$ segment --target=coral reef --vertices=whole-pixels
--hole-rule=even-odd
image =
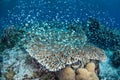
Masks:
[[[120,73],[120,67],[118,67],[114,66],[111,60],[112,60],[112,58],[111,58],[114,54],[113,53],[115,52],[108,50],[106,51],[105,52],[108,57],[107,60],[104,61],[99,63],[100,74],[99,72],[99,74],[100,80],[106,80],[104,79],[109,80],[119,80],[120,78],[119,74],[120,76],[119,71]],[[115,59],[113,59],[113,60],[114,60]]]
[[[2,72],[3,62],[3,57],[4,56],[0,55],[0,80],[2,76],[1,70]]]
[[[18,47],[14,47],[11,49],[7,49],[2,53],[4,54],[3,57],[3,64],[4,64],[2,68],[2,72],[1,70],[2,74],[6,74],[6,78],[10,77],[10,75],[13,79],[11,80],[21,80],[25,77],[23,76],[27,74],[29,78],[32,74],[34,69],[32,66],[28,65],[24,62],[26,62],[25,59],[26,61],[26,56],[29,55],[25,53],[27,52],[25,52]],[[10,74],[8,73],[11,72],[12,72],[13,75],[13,71],[14,72],[14,76]],[[4,78],[4,76],[2,80],[6,79]],[[12,67],[12,71],[10,70]]]
[[[119,56],[120,42],[120,32],[119,28],[118,30],[108,28],[108,27],[102,25],[102,23],[101,25],[99,21],[93,18],[91,18],[86,22],[88,23],[83,24],[83,29],[85,32],[89,42],[107,51],[106,56],[107,54],[108,58],[105,62],[100,62],[100,76],[102,80],[106,79],[109,80],[118,80],[120,79],[118,75],[120,74],[118,74],[119,66],[119,58],[120,60]],[[108,52],[111,51],[113,52]]]
[[[117,68],[120,67],[120,50],[115,50],[117,51],[113,51],[113,53],[111,57],[110,58],[111,61],[113,66]]]
[[[110,80],[119,80],[120,78],[119,74],[120,76],[119,72],[120,68],[116,68],[112,66],[111,67],[110,60],[106,60],[108,61],[102,62],[99,64],[100,68],[100,75],[99,73],[100,80],[107,80],[105,79]]]
[[[55,74],[47,71],[46,72],[42,65],[39,64],[38,66],[37,62],[35,62],[33,58],[32,59],[30,55],[29,57],[29,54],[19,47],[17,46],[16,46],[11,49],[7,49],[2,53],[4,54],[3,59],[3,64],[4,64],[1,69],[2,75],[5,75],[0,78],[2,80],[36,80],[34,79],[40,80],[38,79],[43,80],[57,80]]]
[[[13,25],[6,27],[3,31],[0,36],[0,52],[4,51],[6,49],[11,48],[15,46],[17,44],[18,40],[20,40],[24,32],[23,30],[19,29],[18,29]]]
[[[87,36],[89,42],[94,44],[101,48],[106,50],[109,49],[113,50],[120,49],[120,34],[119,33],[120,31],[115,31],[109,28],[102,25],[98,22],[99,21],[93,18],[88,18],[90,19],[86,22],[88,23],[83,24],[83,29],[85,32]]]
[[[24,35],[25,36],[21,38],[19,42],[11,47],[11,49],[7,49],[6,48],[8,47],[3,47],[3,39],[5,39],[1,37],[0,42],[2,49],[6,49],[5,51],[1,54],[4,54],[4,59],[3,63],[4,65],[1,70],[2,70],[2,74],[6,74],[5,78],[11,77],[15,80],[24,80],[28,79],[28,80],[32,79],[53,80],[59,80],[57,79],[56,78],[56,73],[61,70],[61,76],[64,76],[59,78],[61,80],[65,80],[69,79],[74,80],[82,80],[80,79],[87,80],[99,80],[97,76],[97,74],[95,68],[96,67],[94,63],[91,63],[92,60],[99,61],[97,62],[98,64],[100,60],[101,61],[105,60],[105,62],[100,62],[100,74],[101,80],[106,79],[111,80],[111,79],[115,80],[120,79],[119,76],[120,73],[119,68],[120,70],[119,63],[119,35],[115,33],[111,30],[107,29],[106,28],[104,32],[104,27],[97,22],[97,20],[92,19],[88,22],[87,27],[91,27],[83,30],[79,27],[75,28],[77,26],[71,25],[69,27],[65,29],[61,29],[60,26],[62,25],[56,26],[60,28],[55,28],[53,23],[52,25],[51,25],[47,23],[33,25],[33,27],[30,27],[28,31],[24,32],[25,31],[18,31],[19,34],[14,33],[15,35],[5,35],[6,39],[12,41],[10,42],[15,42],[18,40],[17,38]],[[106,56],[104,50],[103,50],[99,48],[115,50],[114,51],[112,57],[106,60]],[[11,67],[14,71],[10,71],[11,75],[9,74],[9,70]],[[115,41],[110,37],[111,33],[114,39],[115,36]],[[76,78],[73,78],[75,73]],[[114,67],[110,66],[111,63]],[[17,39],[14,41],[14,37],[15,38]],[[73,75],[71,76],[66,76],[68,75]],[[66,66],[70,66],[71,67],[66,67]],[[88,33],[86,32],[90,32],[90,34]],[[97,41],[99,42],[101,43],[97,43]],[[112,44],[112,42],[114,43],[116,44]],[[9,31],[7,34],[10,33]],[[86,34],[84,32],[85,30]],[[60,23],[55,23],[58,24]],[[92,43],[87,43],[90,42]],[[107,73],[110,72],[109,74]]]
[[[6,80],[14,80],[15,71],[14,73],[13,69],[11,69],[7,72],[9,73],[4,74]]]

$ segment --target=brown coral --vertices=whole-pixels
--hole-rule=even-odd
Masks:
[[[90,74],[89,72],[90,76],[89,80],[99,80],[99,79],[96,74],[95,72],[90,72]]]
[[[99,79],[96,74],[95,71],[95,64],[92,62],[91,62],[87,64],[85,68],[81,68],[77,69],[76,74],[77,72],[76,79],[77,80],[99,80]]]
[[[87,69],[83,68],[79,68],[76,72],[77,73],[76,78],[76,80],[89,80],[90,76],[90,74]]]
[[[67,67],[65,68],[61,71],[60,72],[59,79],[62,80],[75,80],[75,74],[74,70],[70,67]]]
[[[95,64],[92,62],[91,62],[87,64],[85,68],[90,72],[90,80],[99,80],[99,79],[96,74],[95,71]]]
[[[90,72],[95,72],[95,64],[92,62],[91,62],[87,64],[85,68]]]

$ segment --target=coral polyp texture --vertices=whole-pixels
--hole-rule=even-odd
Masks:
[[[40,28],[33,29],[31,30],[29,40],[27,45],[26,46],[28,53],[34,58],[41,64],[46,67],[49,71],[57,71],[63,68],[67,65],[70,65],[74,63],[80,61],[84,66],[90,59],[101,60],[102,60],[106,58],[104,54],[104,51],[96,47],[87,45],[86,47],[86,43],[87,39],[86,36],[82,30],[78,31],[80,32],[78,33],[73,30],[60,29],[56,28],[51,28],[39,27]]]

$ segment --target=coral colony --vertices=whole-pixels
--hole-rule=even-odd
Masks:
[[[106,59],[108,60],[106,54],[105,55],[104,45],[101,47],[99,47],[99,43],[97,43],[97,41],[100,37],[100,39],[104,37],[103,36],[97,36],[91,32],[95,32],[96,34],[100,34],[97,31],[101,32],[101,25],[96,21],[98,20],[91,19],[91,22],[86,24],[86,25],[90,25],[86,27],[90,27],[89,30],[84,28],[85,24],[74,25],[64,24],[53,22],[35,23],[34,25],[28,24],[25,25],[22,29],[18,29],[10,28],[6,29],[4,34],[3,35],[3,39],[11,42],[12,45],[12,40],[17,37],[19,40],[15,39],[15,44],[10,47],[9,49],[5,49],[0,51],[4,54],[3,61],[2,74],[3,74],[2,78],[6,80],[13,80],[11,79],[18,80],[22,80],[26,79],[31,80],[39,79],[44,80],[89,80],[93,79],[94,80],[105,79],[105,77],[101,75],[107,73],[103,72],[101,68],[105,65],[101,66],[102,62],[100,61],[104,61],[107,62]],[[111,58],[115,58],[114,59],[110,59],[113,65],[120,63],[118,62],[120,61],[116,62],[115,56],[119,55],[119,51]],[[106,48],[112,49],[114,49],[109,46]],[[1,46],[0,47],[2,47],[3,42],[0,42]],[[95,43],[92,43],[91,40],[94,40]],[[111,37],[107,37],[111,40],[112,41]],[[118,47],[118,44],[113,45]],[[16,35],[10,34],[8,33],[13,33]],[[116,59],[119,60],[120,56]],[[10,30],[14,31],[12,32],[8,31]],[[6,45],[10,44],[10,43],[6,43]],[[99,62],[100,64],[100,69],[99,66]],[[116,36],[116,34],[113,35]],[[115,48],[118,49],[118,48],[119,47]],[[64,28],[62,27],[65,26]],[[108,33],[104,34],[105,35]],[[66,75],[68,74],[69,76]]]
[[[99,60],[103,60],[107,58],[106,57],[104,54],[104,51],[94,46],[89,46],[91,45],[86,44],[87,38],[85,34],[82,30],[78,31],[80,32],[78,33],[73,30],[66,30],[54,28],[46,29],[44,27],[40,27],[35,30],[33,30],[30,32],[32,36],[31,39],[27,45],[27,50],[28,52],[31,56],[32,57],[38,60],[38,62],[47,68],[48,70],[53,71],[58,71],[58,70],[63,68],[67,65],[69,65],[78,61],[82,61],[80,62],[84,65],[89,62],[89,59]]]

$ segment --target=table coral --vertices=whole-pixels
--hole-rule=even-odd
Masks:
[[[39,61],[38,62],[44,66],[50,71],[58,71],[63,68],[65,68],[66,65],[70,65],[78,61],[80,61],[83,67],[84,67],[84,65],[90,61],[90,59],[98,60],[102,60],[106,59],[106,57],[103,50],[94,46],[93,46],[86,44],[87,40],[87,38],[83,30],[81,29],[79,29],[79,33],[75,31],[70,29],[70,30],[63,29],[57,28],[50,28],[49,26],[45,27],[44,26],[44,25],[40,27],[39,26],[33,27],[29,33],[30,33],[27,40],[28,42],[29,43],[25,44],[25,47],[27,51],[30,55],[32,57]]]
[[[35,31],[34,33],[33,30],[30,36],[32,36],[30,41],[28,42],[27,46],[27,50],[30,55],[34,58],[38,60],[38,62],[44,66],[49,70],[51,71],[55,71],[61,69],[65,67],[65,65],[75,63],[73,62],[77,62],[78,59],[76,55],[76,57],[73,56],[78,52],[79,52],[79,50],[86,42],[86,37],[82,31],[81,29],[81,33],[78,34],[74,31],[67,31],[60,29],[47,29],[47,30],[43,28],[39,28],[41,29],[37,29],[36,33]]]

